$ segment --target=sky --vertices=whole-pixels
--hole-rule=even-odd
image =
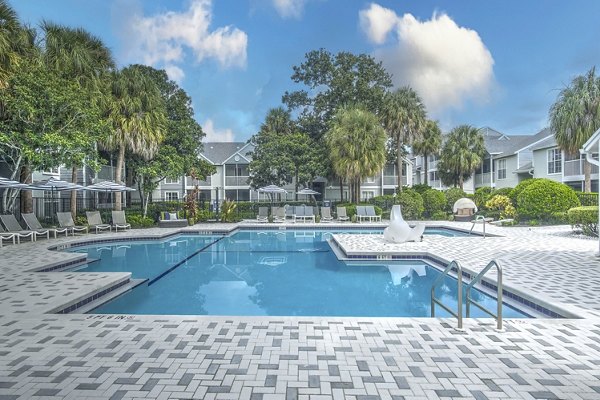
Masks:
[[[141,63],[165,70],[192,98],[196,118],[207,135],[205,141],[245,141],[257,132],[268,110],[280,106],[283,92],[303,88],[291,80],[293,66],[302,63],[306,52],[322,48],[334,53],[341,51],[369,54],[382,63],[392,76],[395,87],[410,85],[419,93],[427,108],[429,118],[438,120],[444,132],[460,124],[491,127],[506,134],[534,134],[548,125],[548,111],[562,89],[574,78],[600,63],[600,26],[595,17],[600,14],[600,0],[582,0],[567,2],[556,0],[506,0],[493,2],[472,0],[381,0],[372,2],[349,0],[9,0],[23,22],[36,26],[45,20],[85,29],[102,39],[112,50],[119,67]]]

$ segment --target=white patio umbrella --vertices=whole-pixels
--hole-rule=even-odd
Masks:
[[[51,199],[53,211],[52,213],[53,217],[56,213],[56,205],[54,201],[54,193],[56,192],[65,191],[82,190],[86,188],[82,186],[74,183],[66,181],[61,180],[51,177],[51,178],[31,184],[26,187],[21,189],[30,190],[51,191]]]
[[[124,192],[129,192],[136,191],[136,189],[128,187],[122,184],[112,181],[102,181],[85,187],[86,190],[109,193]]]
[[[297,192],[297,194],[305,195],[309,196],[310,195],[315,203],[316,205],[316,200],[314,196],[317,195],[321,194],[320,193],[309,188],[304,188]]]
[[[474,209],[474,212],[477,212],[477,207],[475,203],[471,199],[467,198],[460,198],[454,203],[453,208],[453,212],[456,214],[458,211],[458,209]]]
[[[270,186],[263,187],[256,190],[260,193],[264,193],[269,194],[270,198],[271,198],[271,202],[273,202],[273,194],[279,194],[286,193],[288,192],[284,189],[275,185],[268,185]]]

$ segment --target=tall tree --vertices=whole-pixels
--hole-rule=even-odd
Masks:
[[[398,190],[402,190],[402,150],[405,145],[411,145],[415,141],[420,139],[426,123],[426,112],[425,107],[421,99],[415,91],[409,87],[403,87],[393,92],[387,93],[385,99],[381,114],[381,120],[389,136],[396,145],[396,164],[398,175]]]
[[[44,21],[42,27],[45,35],[45,43],[43,57],[44,61],[53,72],[65,79],[72,80],[78,84],[81,90],[89,95],[93,105],[98,105],[97,99],[104,95],[103,91],[105,78],[115,66],[110,49],[99,39],[82,28],[72,28]],[[78,168],[82,166],[92,152],[83,150],[78,153],[73,153],[73,159],[66,164],[71,166],[71,180],[76,184]],[[74,219],[76,215],[76,191],[71,191],[71,212]],[[88,149],[91,144],[102,138],[91,138],[86,144]],[[88,129],[87,133],[92,134]]]
[[[294,183],[296,193],[300,185],[308,186],[322,169],[322,161],[318,147],[310,136],[297,130],[296,124],[291,118],[290,113],[281,108],[274,108],[268,112],[260,131],[250,139],[254,147],[252,154],[252,160],[249,166],[251,172],[250,183],[253,188],[257,188],[271,184],[284,185]]]
[[[431,155],[438,155],[440,151],[442,143],[442,134],[437,121],[428,120],[422,132],[421,138],[415,141],[412,146],[414,154],[423,156],[424,160],[424,168],[425,178],[424,183],[428,185],[428,157]]]
[[[169,79],[165,71],[142,65],[133,65],[132,68],[152,81],[157,87],[165,106],[166,114],[166,126],[164,139],[156,153],[149,159],[133,154],[129,157],[128,162],[134,178],[137,184],[145,215],[146,214],[149,195],[166,177],[174,179],[183,176],[191,176],[192,170],[196,179],[203,179],[214,173],[214,167],[198,157],[203,148],[202,141],[205,135],[201,127],[194,118],[194,112],[191,99],[186,92],[173,81]]]
[[[481,163],[485,152],[484,139],[482,134],[479,129],[469,125],[461,125],[452,130],[442,148],[440,160],[437,167],[442,181],[445,185],[458,185],[462,191],[464,188],[464,180],[469,178]]]
[[[0,88],[5,88],[11,75],[16,69],[21,58],[19,38],[23,35],[24,29],[20,23],[17,15],[14,9],[10,6],[6,0],[0,0]]]
[[[359,203],[360,198],[360,185],[363,178],[374,175],[382,170],[386,160],[386,135],[376,115],[364,109],[355,107],[344,107],[337,112],[325,137],[334,169],[339,176],[345,178],[350,184],[351,202]]]
[[[600,77],[596,76],[594,66],[584,75],[575,77],[570,84],[561,90],[556,101],[550,108],[550,123],[558,145],[564,152],[571,154],[578,154],[583,145],[600,126]],[[591,192],[591,164],[585,159],[584,164],[584,191]]]
[[[104,112],[111,126],[111,131],[104,142],[106,149],[118,151],[115,180],[121,183],[126,151],[139,155],[145,159],[150,159],[155,155],[165,135],[166,117],[165,106],[156,84],[134,67],[128,67],[114,73],[110,88],[110,93],[103,105]],[[116,210],[121,210],[122,206],[121,192],[115,195]]]

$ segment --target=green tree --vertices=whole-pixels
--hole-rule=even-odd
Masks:
[[[421,138],[426,122],[426,112],[424,104],[416,92],[411,87],[403,87],[386,95],[381,114],[381,119],[386,131],[396,148],[396,165],[398,173],[398,191],[402,191],[402,177],[403,149],[405,145],[410,145]]]
[[[135,68],[130,66],[114,73],[110,86],[110,94],[104,102],[103,109],[111,127],[111,131],[103,144],[109,150],[114,150],[118,152],[115,176],[116,182],[121,182],[126,150],[138,155],[146,159],[150,159],[156,154],[165,134],[166,120],[165,106],[159,90],[154,82]],[[116,210],[122,210],[121,193],[115,193]]]
[[[300,184],[308,186],[317,175],[322,168],[322,163],[318,149],[312,138],[306,134],[298,131],[289,113],[281,108],[274,108],[268,112],[260,131],[250,139],[254,149],[252,153],[252,160],[249,166],[251,173],[250,183],[253,188],[257,188],[272,184],[282,186],[294,182],[296,193]]]
[[[191,99],[186,92],[173,81],[169,79],[165,71],[142,65],[134,65],[130,67],[153,82],[157,87],[165,107],[166,115],[166,121],[164,138],[156,153],[148,159],[138,154],[131,154],[127,162],[137,184],[145,216],[150,193],[166,178],[174,179],[183,176],[191,176],[192,170],[196,179],[204,179],[215,172],[214,166],[197,157],[203,150],[202,140],[205,136],[201,127],[194,118],[194,112]]]
[[[422,132],[422,136],[413,143],[412,147],[415,154],[423,156],[424,162],[424,171],[425,177],[424,184],[428,185],[428,159],[430,155],[438,155],[440,151],[442,143],[442,134],[437,121],[428,120]]]
[[[484,139],[480,131],[476,128],[469,125],[462,125],[453,129],[448,136],[446,143],[442,147],[440,160],[438,164],[438,170],[441,179],[444,184],[458,186],[462,191],[464,188],[464,180],[469,178],[475,170],[481,164],[485,152]]]
[[[558,145],[564,152],[571,154],[578,154],[583,145],[600,126],[600,77],[595,76],[595,66],[584,75],[575,77],[569,85],[561,90],[556,101],[550,108],[550,123]],[[585,192],[591,192],[591,164],[586,160],[584,166]]]
[[[6,0],[0,0],[0,88],[6,88],[9,79],[13,72],[17,69],[20,62],[23,50],[21,41],[26,31],[19,21],[18,17],[14,9],[10,6]]]
[[[325,139],[328,146],[333,167],[337,175],[346,179],[350,184],[351,202],[359,203],[360,198],[360,184],[362,179],[380,172],[386,162],[386,135],[376,115],[362,108],[350,107],[344,107],[337,112]]]
[[[115,66],[110,49],[99,39],[82,28],[72,28],[48,22],[43,22],[42,27],[45,35],[43,58],[49,69],[62,78],[72,80],[78,84],[81,90],[90,97],[92,106],[98,107],[98,100],[103,94],[104,84],[109,73]],[[85,147],[79,152],[73,153],[73,159],[67,160],[67,165],[71,165],[71,181],[76,183],[78,169],[87,161],[92,164],[97,153],[93,144],[102,138],[90,136],[94,133],[92,129],[82,127],[81,135],[90,134],[89,140],[85,141]],[[74,219],[76,215],[76,191],[71,191],[71,212]]]

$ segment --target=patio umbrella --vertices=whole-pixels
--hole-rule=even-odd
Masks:
[[[90,185],[86,186],[85,189],[92,191],[109,193],[124,192],[131,192],[137,190],[132,188],[131,188],[113,181],[103,181]]]
[[[86,188],[82,186],[74,183],[66,181],[61,180],[51,177],[51,178],[31,184],[26,187],[21,189],[30,190],[51,191],[51,200],[52,204],[53,212],[52,211],[53,219],[56,212],[56,205],[54,201],[54,193],[56,192],[65,191],[82,190]]]
[[[288,192],[284,189],[275,185],[268,185],[270,186],[263,187],[256,190],[260,193],[268,193],[271,199],[271,202],[273,202],[273,194],[279,194],[286,193]]]
[[[297,194],[306,195],[308,196],[309,195],[311,196],[315,204],[316,204],[316,200],[314,196],[317,195],[321,194],[320,193],[309,188],[304,188],[297,192]]]
[[[458,209],[474,209],[474,212],[477,212],[477,207],[475,203],[471,199],[467,198],[460,198],[454,203],[453,207],[453,211],[456,215]]]

